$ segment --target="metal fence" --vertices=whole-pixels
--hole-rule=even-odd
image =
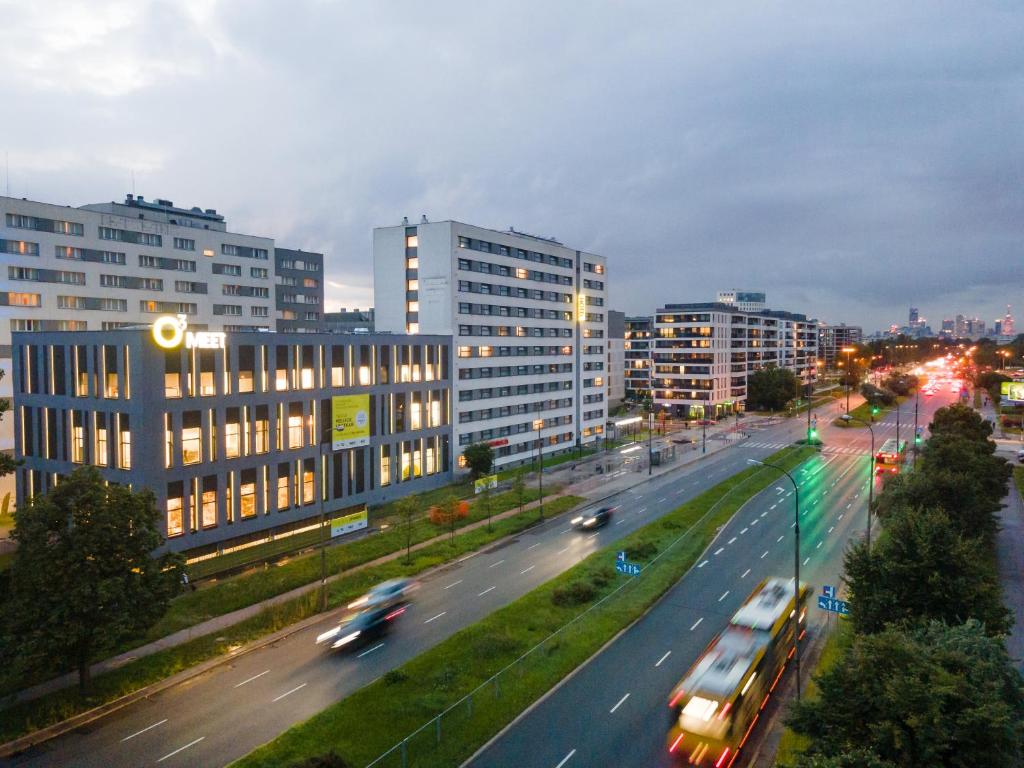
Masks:
[[[467,731],[481,731],[481,743],[503,724],[509,722],[538,697],[537,679],[543,675],[543,664],[560,646],[560,640],[580,630],[583,619],[609,606],[617,598],[627,594],[631,586],[652,573],[655,566],[697,528],[707,520],[726,499],[767,470],[762,466],[743,481],[725,493],[699,518],[645,565],[638,576],[626,578],[609,593],[587,608],[397,743],[369,763],[366,768],[412,768],[429,765],[458,765],[467,755],[459,754],[465,739],[447,737],[454,732],[464,736]]]

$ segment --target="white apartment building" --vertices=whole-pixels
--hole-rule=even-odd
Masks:
[[[734,303],[719,302],[669,304],[657,310],[654,320],[653,367],[651,377],[655,405],[669,410],[675,416],[685,418],[710,418],[732,413],[745,408],[747,374],[770,365],[793,370],[806,386],[816,381],[817,323],[803,315],[765,309],[743,311]]]
[[[0,252],[4,262],[0,278],[0,365],[6,373],[0,384],[0,397],[11,397],[11,331],[103,330],[151,324],[157,316],[184,314],[191,328],[231,331],[272,330],[283,313],[275,311],[275,248],[272,238],[228,232],[225,218],[212,209],[177,208],[168,200],[149,201],[129,193],[123,203],[111,202],[72,207],[0,196]],[[322,255],[289,252],[282,264],[306,277],[305,289],[292,292],[319,295],[319,301],[304,295],[302,308],[317,315],[305,325],[317,327],[323,302]],[[13,451],[13,419],[0,421],[0,450]],[[14,495],[13,477],[0,479],[0,504],[7,493]]]
[[[493,446],[498,467],[529,462],[538,450],[538,435],[546,455],[601,440],[606,419],[607,290],[606,258],[570,248],[554,240],[512,231],[497,231],[453,221],[423,222],[373,230],[375,318],[377,331],[452,335],[455,365],[452,374],[456,455],[462,467],[462,449],[473,443],[486,442]]]

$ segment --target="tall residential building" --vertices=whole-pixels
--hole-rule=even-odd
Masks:
[[[625,379],[626,399],[637,402],[642,401],[651,396],[651,378],[654,319],[650,316],[639,316],[637,317],[627,317],[625,321]]]
[[[276,330],[280,332],[318,332],[323,330],[324,286],[324,254],[281,248],[274,248],[276,280],[275,298],[276,310]]]
[[[230,331],[266,331],[275,328],[275,283],[278,255],[272,238],[228,231],[226,219],[214,209],[178,208],[169,200],[146,201],[143,196],[127,195],[125,201],[90,204],[78,208],[0,196],[0,249],[6,266],[0,274],[0,366],[7,374],[0,383],[0,397],[11,396],[11,331],[105,330],[151,324],[159,315],[185,315],[191,328]],[[318,288],[304,289],[309,297],[303,305],[316,312],[323,303],[322,275],[319,268],[307,274],[319,283]],[[13,419],[0,421],[0,450],[13,451]],[[0,479],[0,499],[14,490],[11,477]]]
[[[625,398],[625,316],[623,312],[611,310],[608,313],[607,358],[606,375],[607,395],[609,406],[618,406]]]
[[[818,356],[826,369],[835,369],[837,361],[841,359],[841,351],[844,346],[861,343],[863,336],[862,328],[858,326],[848,326],[844,324],[830,325],[822,323],[818,327]]]
[[[655,406],[669,409],[672,415],[687,418],[718,416],[743,409],[746,400],[748,374],[770,365],[791,369],[804,384],[811,385],[817,378],[817,323],[804,315],[772,310],[742,311],[737,304],[718,302],[664,305],[655,315],[652,384]]]
[[[606,419],[607,290],[605,258],[568,247],[556,241],[513,231],[498,231],[453,221],[427,222],[425,216],[421,224],[376,228],[373,239],[375,316],[377,331],[451,335],[456,352],[453,376],[453,421],[460,467],[465,463],[460,453],[470,444],[487,441],[494,449],[498,467],[530,461],[538,449],[538,436],[548,454],[601,440]]]

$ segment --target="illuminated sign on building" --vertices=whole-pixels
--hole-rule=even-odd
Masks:
[[[155,321],[152,326],[152,335],[155,342],[160,346],[167,349],[179,347],[184,342],[187,349],[225,349],[226,334],[222,332],[199,331],[195,332],[187,330],[187,319],[185,315],[180,314],[176,316],[162,316]]]
[[[582,323],[585,318],[586,314],[586,296],[580,292],[577,297],[577,321]]]

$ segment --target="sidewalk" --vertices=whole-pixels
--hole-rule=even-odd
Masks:
[[[1014,616],[1014,623],[1006,640],[1008,653],[1018,669],[1024,673],[1024,503],[1014,481],[1011,478],[1009,494],[1000,513],[1000,529],[997,536],[996,547],[997,564],[1005,602]]]
[[[650,476],[647,472],[646,451],[638,452],[644,458],[639,470],[622,471],[620,450],[590,456],[575,464],[568,462],[544,472],[545,481],[565,483],[559,492],[545,497],[546,502],[568,495],[584,496],[588,503],[594,503],[698,461],[704,456],[709,456],[738,441],[720,433],[715,441],[709,428],[706,454],[701,454],[700,445],[677,445],[676,459],[662,466],[655,466]],[[92,665],[91,672],[93,677],[118,668],[132,661],[187,642],[194,638],[218,632],[258,614],[268,608],[294,599],[319,589],[318,581],[291,590],[238,610],[211,619]],[[72,672],[20,691],[11,697],[12,702],[28,701],[62,689],[78,685],[77,673]],[[404,548],[328,577],[329,582],[358,571],[406,556]],[[449,539],[449,534],[445,532],[412,546],[413,552]],[[221,658],[226,661],[265,644],[265,638],[259,638],[230,655]],[[458,529],[457,536],[489,524],[486,519]],[[520,513],[517,506],[493,517],[492,522]],[[619,462],[619,468],[597,474],[597,466]],[[525,477],[530,488],[536,483],[536,472]],[[418,576],[422,577],[451,564],[446,562]],[[524,505],[524,511],[538,509],[537,501]]]

